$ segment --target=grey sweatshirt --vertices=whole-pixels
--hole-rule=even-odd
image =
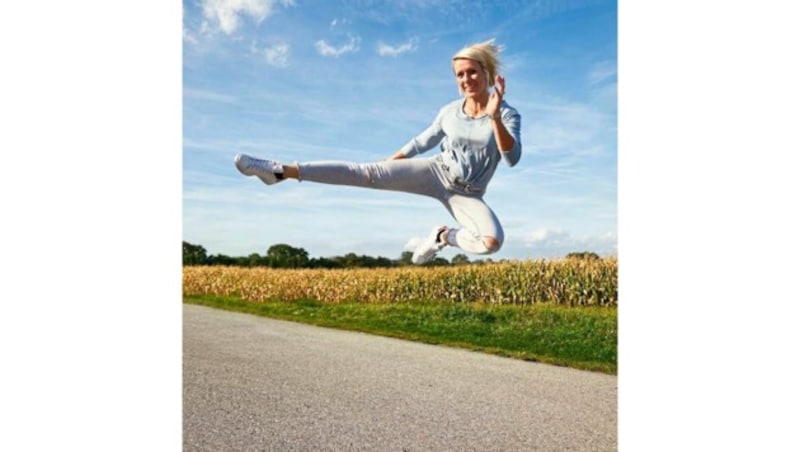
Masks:
[[[465,114],[463,110],[465,99],[461,98],[443,106],[432,124],[423,132],[411,140],[400,149],[406,157],[412,157],[430,150],[438,144],[440,145],[443,167],[449,180],[458,183],[465,183],[481,192],[485,190],[496,169],[498,162],[502,159],[508,165],[514,167],[521,157],[520,116],[518,111],[503,101],[500,109],[502,122],[515,140],[513,148],[507,152],[500,152],[495,140],[490,118],[486,116],[473,119]]]

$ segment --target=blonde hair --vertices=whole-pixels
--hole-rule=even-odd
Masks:
[[[499,53],[505,48],[494,43],[494,38],[487,41],[470,45],[463,48],[454,55],[451,63],[459,59],[468,59],[476,61],[481,65],[487,80],[487,86],[491,87],[495,84],[495,79],[501,64],[498,58]]]

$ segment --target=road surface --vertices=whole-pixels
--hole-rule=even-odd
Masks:
[[[612,451],[617,449],[617,380],[614,376],[498,357],[482,353],[311,326],[184,304],[183,317],[183,451]]]

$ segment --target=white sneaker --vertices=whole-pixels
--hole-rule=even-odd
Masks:
[[[412,263],[417,264],[423,264],[431,260],[437,253],[439,251],[444,248],[447,244],[446,242],[440,241],[438,239],[440,233],[447,230],[447,226],[438,226],[433,229],[429,235],[415,250],[411,259]]]
[[[265,184],[270,185],[283,180],[283,166],[277,162],[269,160],[260,159],[243,154],[237,154],[234,159],[235,167],[243,174],[249,176],[256,176]]]

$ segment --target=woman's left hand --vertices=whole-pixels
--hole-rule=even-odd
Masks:
[[[486,107],[486,113],[491,116],[495,116],[500,110],[500,106],[503,100],[503,96],[505,92],[505,80],[503,76],[497,74],[495,81],[494,92],[490,95],[489,100]]]

